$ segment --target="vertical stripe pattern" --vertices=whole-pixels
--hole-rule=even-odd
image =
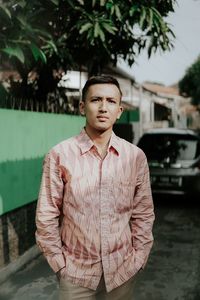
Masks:
[[[106,157],[101,159],[95,146],[83,129],[80,134],[62,142],[49,151],[44,160],[43,173],[36,214],[36,241],[52,269],[56,272],[63,268],[62,276],[66,277],[72,283],[96,290],[103,272],[107,291],[110,291],[124,283],[145,266],[153,243],[152,228],[154,217],[153,205],[149,177],[149,172],[146,158],[142,150],[112,133]]]

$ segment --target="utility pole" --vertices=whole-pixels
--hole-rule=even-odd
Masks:
[[[142,89],[142,84],[140,84],[139,87],[139,125],[140,123],[139,127],[139,131],[140,137],[142,136],[143,132],[143,123],[142,108],[142,101],[143,103],[142,99],[143,95],[142,96],[143,87]]]

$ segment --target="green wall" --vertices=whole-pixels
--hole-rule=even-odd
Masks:
[[[79,116],[61,115],[13,110],[0,109],[0,215],[21,206],[31,202],[37,199],[38,191],[41,177],[42,163],[45,153],[54,145],[63,140],[79,133],[85,122],[84,118]]]
[[[139,110],[137,107],[135,110],[131,111],[124,111],[121,116],[119,120],[116,122],[120,124],[121,123],[139,122]]]

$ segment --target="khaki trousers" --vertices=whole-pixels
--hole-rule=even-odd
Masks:
[[[105,283],[103,277],[102,277],[99,284],[98,288],[95,291],[88,288],[77,286],[71,283],[64,278],[60,278],[59,283],[59,300],[134,300],[133,295],[134,281],[134,277],[132,278],[122,285],[120,287],[116,288],[110,292],[106,292]]]

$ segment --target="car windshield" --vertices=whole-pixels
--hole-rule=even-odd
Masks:
[[[144,151],[146,155],[148,160],[159,161],[159,162],[164,160],[169,159],[171,163],[176,163],[177,161],[192,160],[196,159],[200,154],[200,147],[198,139],[193,136],[189,135],[167,134],[145,134],[141,139],[138,145]]]

